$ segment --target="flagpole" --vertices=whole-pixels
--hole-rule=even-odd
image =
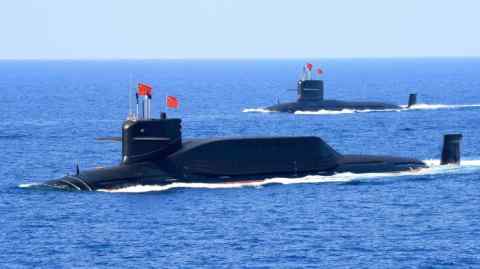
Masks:
[[[148,119],[148,95],[144,95],[143,98],[143,118],[144,120]]]

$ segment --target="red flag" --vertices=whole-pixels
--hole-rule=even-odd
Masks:
[[[167,107],[172,108],[178,108],[179,106],[179,102],[177,98],[173,96],[167,96],[166,101],[166,103]]]
[[[151,97],[152,95],[152,87],[146,84],[140,83],[138,85],[138,95],[142,96],[146,96],[144,95]]]
[[[319,75],[323,74],[323,70],[319,68],[317,70],[317,74]]]
[[[306,66],[309,71],[311,71],[313,67],[314,66],[310,63],[307,63]]]

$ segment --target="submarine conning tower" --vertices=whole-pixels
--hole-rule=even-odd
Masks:
[[[122,130],[122,164],[128,164],[146,161],[154,161],[161,160],[173,152],[177,151],[182,146],[181,120],[174,118],[167,120],[166,113],[162,112],[159,118],[151,118],[151,107],[150,102],[152,95],[152,87],[148,85],[140,83],[138,87],[138,91],[136,95],[137,99],[137,111],[134,116],[130,111],[127,120],[123,123]],[[139,96],[143,97],[143,111],[139,114]]]
[[[323,80],[299,80],[298,83],[298,94],[299,96],[298,101],[320,101],[324,100],[324,85]]]
[[[129,120],[125,121],[122,127],[122,163],[127,164],[151,160],[160,160],[179,149],[182,144],[181,123],[181,119],[173,119],[162,118],[158,119],[138,120]]]

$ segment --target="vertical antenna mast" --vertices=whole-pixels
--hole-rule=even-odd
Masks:
[[[128,94],[128,114],[127,119],[131,119],[133,118],[132,111],[132,107],[131,100],[132,96],[131,92],[132,84],[132,76],[130,73],[129,77]]]
[[[136,114],[135,118],[138,119],[139,117],[139,101],[138,92],[136,92]]]
[[[143,119],[148,119],[148,97],[149,96],[145,95],[143,97]]]
[[[168,109],[168,104],[167,106],[168,102],[168,94],[165,94],[165,98],[164,101],[165,99],[164,105],[164,109],[165,113],[166,113]]]
[[[151,119],[151,115],[152,103],[152,98],[153,92],[149,92],[151,93],[148,96],[148,113],[149,119]]]

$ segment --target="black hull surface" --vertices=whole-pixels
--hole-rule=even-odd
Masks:
[[[56,180],[46,182],[47,185],[63,189],[91,191],[101,189],[116,189],[136,185],[166,185],[174,182],[191,183],[223,183],[261,181],[269,178],[282,177],[290,178],[311,175],[330,175],[343,172],[361,173],[405,171],[425,167],[424,163],[415,159],[385,156],[342,155],[334,150],[319,137],[280,137],[232,138],[183,141],[180,145],[172,141],[175,150],[169,150],[170,144],[153,144],[149,149],[144,143],[144,139],[139,139],[139,134],[126,131],[123,138],[130,145],[124,145],[123,163],[115,167],[94,169],[85,171]],[[123,126],[134,126],[146,130],[142,122],[129,122]],[[149,159],[149,161],[131,162],[136,159]],[[128,136],[133,134],[138,139],[132,139]],[[165,150],[159,152],[158,146]],[[134,151],[137,155],[129,156]],[[138,151],[140,144],[142,149]]]
[[[323,170],[297,171],[278,173],[274,173],[254,174],[250,173],[244,174],[216,176],[195,175],[183,176],[175,176],[167,174],[161,170],[154,168],[156,166],[161,166],[150,163],[144,166],[122,165],[110,168],[100,168],[75,175],[69,175],[57,180],[47,181],[45,184],[52,187],[68,190],[79,190],[86,191],[119,189],[132,186],[143,185],[167,185],[173,183],[206,183],[210,184],[219,183],[246,183],[263,181],[267,179],[278,178],[300,178],[305,176],[314,175],[330,176],[339,173],[349,172],[352,173],[371,173],[394,172],[410,171],[426,167],[425,163],[414,159],[400,158],[385,156],[369,156],[355,155],[352,160],[348,155],[340,160],[334,169]],[[364,162],[361,161],[367,159],[370,161]]]
[[[299,111],[312,111],[329,110],[333,111],[350,110],[393,110],[402,109],[402,107],[393,104],[378,102],[353,102],[334,100],[320,100],[316,101],[300,101],[288,103],[282,103],[265,108],[270,111],[293,113]]]

